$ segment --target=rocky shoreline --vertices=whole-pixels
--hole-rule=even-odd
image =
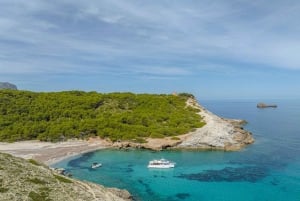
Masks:
[[[129,141],[116,142],[111,144],[112,147],[123,149],[134,148],[138,148],[155,150],[172,149],[185,149],[208,150],[214,150],[235,151],[239,150],[248,145],[253,143],[254,139],[251,132],[244,130],[243,126],[246,122],[245,120],[229,119],[222,118],[214,114],[203,107],[194,99],[190,97],[187,101],[186,105],[200,110],[199,115],[203,118],[206,123],[203,127],[199,128],[194,131],[187,134],[174,137],[168,137],[156,139],[149,138],[145,139],[146,143],[137,143]]]
[[[209,149],[214,150],[235,151],[239,150],[248,145],[254,142],[254,139],[251,132],[244,130],[242,126],[247,122],[243,120],[232,119],[228,119],[222,118],[218,116],[207,110],[199,104],[193,99],[189,99],[186,104],[200,110],[199,115],[203,117],[203,118],[206,123],[206,125],[189,134],[180,144],[175,147],[189,149]]]

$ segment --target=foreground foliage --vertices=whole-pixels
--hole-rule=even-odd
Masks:
[[[141,141],[145,137],[155,137],[174,136],[186,133],[193,129],[204,125],[196,110],[190,107],[186,107],[186,99],[193,96],[189,94],[169,95],[156,95],[124,93],[116,93],[104,94],[93,92],[72,91],[41,93],[25,91],[0,90],[0,141],[14,141],[36,139],[47,141],[59,141],[71,138],[85,138],[91,136],[99,136],[103,138],[109,138],[113,141],[122,140],[132,140]]]
[[[59,175],[45,166],[40,164],[39,165],[33,164],[33,160],[27,161],[24,159],[14,157],[8,154],[0,153],[0,201],[61,201],[104,200],[125,201],[130,195],[126,192],[120,190],[118,194],[101,186],[68,178],[62,175]]]

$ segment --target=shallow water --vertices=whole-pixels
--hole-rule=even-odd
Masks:
[[[56,167],[63,167],[72,173],[74,177],[102,184],[106,186],[122,188],[129,190],[136,200],[150,201],[154,200],[171,201],[183,200],[188,201],[293,201],[300,200],[300,101],[291,100],[281,101],[277,100],[278,108],[256,109],[256,101],[208,101],[200,103],[211,111],[223,117],[244,119],[248,121],[246,128],[254,134],[255,143],[238,152],[207,151],[203,152],[193,151],[169,151],[157,152],[137,150],[124,151],[116,150],[102,150],[73,157],[54,165]],[[176,162],[176,168],[163,170],[148,170],[147,165],[149,160],[162,157]],[[90,165],[94,162],[101,162],[103,167],[91,170]]]

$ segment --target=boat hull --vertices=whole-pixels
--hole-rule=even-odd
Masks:
[[[146,167],[151,168],[165,169],[169,168],[173,168],[176,166],[174,164],[170,164],[168,165],[149,165]]]
[[[102,164],[95,164],[97,165],[92,165],[91,168],[94,169],[98,168],[102,166]]]

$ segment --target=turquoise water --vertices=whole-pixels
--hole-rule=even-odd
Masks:
[[[211,101],[201,102],[206,108],[223,117],[247,119],[248,123],[245,128],[253,132],[256,142],[241,151],[235,152],[208,151],[204,152],[190,151],[169,151],[157,152],[138,150],[123,151],[117,150],[101,150],[70,158],[55,165],[55,167],[64,167],[77,178],[94,182],[107,186],[127,189],[133,195],[136,200],[151,201],[256,201],[300,201],[300,101],[271,101],[277,103],[279,107],[275,109],[271,108],[261,110],[256,108],[256,101]],[[149,160],[163,157],[178,163],[174,169],[160,170],[150,170],[146,167]],[[101,162],[104,166],[94,170],[89,167],[94,162]]]

